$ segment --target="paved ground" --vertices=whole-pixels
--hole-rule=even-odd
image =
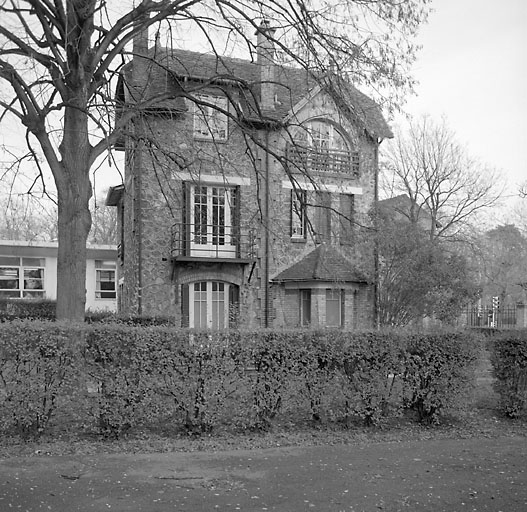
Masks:
[[[97,510],[161,512],[172,511],[279,511],[286,512],[309,511],[435,511],[455,512],[460,511],[527,512],[527,437],[510,437],[457,440],[415,441],[358,445],[281,448],[220,452],[208,452],[130,455],[52,456],[15,457],[0,460],[0,511],[20,510],[83,511]]]

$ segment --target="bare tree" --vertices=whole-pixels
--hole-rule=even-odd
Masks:
[[[445,121],[435,123],[428,115],[410,122],[406,132],[399,130],[394,139],[388,143],[384,149],[382,184],[385,194],[389,196],[404,194],[409,197],[409,206],[405,214],[412,223],[426,224],[431,239],[440,237],[455,239],[477,214],[496,205],[503,191],[503,187],[496,171],[470,157],[466,149],[456,140],[454,132],[448,127]]]
[[[15,119],[26,128],[29,151],[35,156],[39,147],[52,174],[58,196],[58,259],[57,318],[79,320],[84,318],[86,244],[92,221],[89,206],[92,190],[90,170],[99,156],[113,147],[139,113],[162,102],[175,99],[172,93],[149,96],[137,94],[135,108],[124,111],[115,119],[114,80],[135,52],[138,66],[148,58],[143,48],[131,49],[131,42],[137,34],[152,30],[171,36],[184,27],[187,31],[201,34],[208,45],[206,51],[218,56],[235,47],[252,57],[255,53],[253,36],[263,18],[273,19],[273,29],[265,34],[281,51],[284,62],[303,67],[320,76],[331,70],[358,83],[366,83],[384,92],[390,88],[400,92],[412,86],[408,71],[415,52],[411,38],[427,14],[429,0],[354,0],[344,3],[334,0],[327,2],[300,0],[281,2],[273,0],[142,0],[136,4],[95,0],[1,0],[0,5],[0,80],[3,84],[0,100],[0,120]],[[182,85],[177,94],[193,102],[197,98]]]
[[[93,201],[91,210],[92,214],[92,224],[90,233],[88,239],[89,242],[94,244],[115,245],[117,242],[118,235],[117,230],[116,209],[105,205],[103,197]]]

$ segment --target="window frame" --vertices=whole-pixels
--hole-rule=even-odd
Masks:
[[[116,266],[116,262],[112,260],[95,260],[95,300],[116,300],[117,298]],[[113,290],[105,289],[100,288],[100,282],[113,282]],[[104,272],[113,273],[113,280],[101,280],[100,276]],[[113,296],[103,296],[103,294],[113,294]],[[113,267],[107,266],[105,265],[113,265]]]
[[[303,190],[290,190],[290,237],[294,240],[305,240],[307,237],[307,191]]]
[[[201,280],[182,285],[181,292],[181,301],[182,327],[197,329],[226,330],[236,325],[238,313],[239,305],[239,286],[233,283],[220,280]],[[196,328],[196,320],[200,322]]]
[[[311,326],[312,320],[312,288],[302,288],[298,290],[299,316],[299,325],[302,327],[307,327]]]
[[[344,325],[344,318],[345,296],[345,289],[328,288],[326,289],[325,308],[325,324],[327,327],[342,328]],[[330,316],[329,313],[329,304],[336,305],[336,311],[334,311],[338,313],[338,322],[330,324],[328,320]]]
[[[7,256],[0,256],[0,270],[11,270],[16,272],[16,277],[6,278],[0,275],[0,297],[17,299],[28,298],[35,298],[40,299],[46,297],[45,282],[45,275],[46,261],[44,257],[29,257]],[[16,281],[16,288],[1,287],[6,281]],[[28,286],[29,282],[36,283],[40,283],[38,287]],[[31,272],[38,272],[38,276],[28,274]]]
[[[201,94],[196,97],[196,102],[193,103],[193,135],[196,140],[223,142],[227,141],[229,133],[229,128],[228,115],[218,109],[228,112],[229,108],[228,98],[224,96],[209,94]],[[202,104],[207,102],[209,105]]]

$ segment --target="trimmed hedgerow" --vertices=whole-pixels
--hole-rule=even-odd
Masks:
[[[495,378],[494,387],[501,399],[501,405],[504,413],[512,418],[520,416],[527,411],[527,330],[509,330],[496,335],[490,340],[491,361],[493,365]]]
[[[467,391],[473,384],[474,368],[480,349],[480,345],[476,338],[469,332],[444,332],[446,333],[424,335],[418,334],[409,335],[405,344],[403,384],[403,402],[405,407],[410,408],[416,411],[420,421],[431,423],[437,423],[440,416],[446,408],[463,405],[463,401],[468,395]]]
[[[119,437],[131,429],[162,427],[195,434],[209,432],[218,427],[268,429],[277,418],[377,425],[409,408],[417,411],[420,421],[437,422],[444,410],[458,403],[472,380],[471,367],[478,349],[472,338],[459,333],[437,334],[416,334],[372,332],[353,333],[336,330],[304,331],[267,331],[199,332],[164,326],[137,327],[126,324],[95,323],[72,326],[40,322],[0,323],[0,427],[6,432],[15,432],[24,437],[41,434],[55,417],[110,437]]]
[[[0,426],[2,430],[14,431],[24,438],[37,437],[44,431],[60,406],[74,399],[78,389],[77,374],[79,349],[83,335],[82,329],[70,325],[66,326],[59,323],[16,321],[2,324],[0,330]]]
[[[18,299],[0,298],[0,321],[9,321],[17,319],[27,319],[50,320],[54,320],[56,313],[56,301],[45,299]]]

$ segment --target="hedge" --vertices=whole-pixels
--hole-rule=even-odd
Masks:
[[[23,437],[36,437],[54,425],[66,423],[108,436],[119,437],[129,430],[163,428],[197,434],[219,428],[268,429],[277,418],[332,423],[378,425],[408,410],[414,411],[420,421],[437,423],[446,409],[461,405],[473,380],[472,366],[478,354],[478,344],[466,333],[421,334],[370,332],[358,333],[333,330],[313,331],[263,331],[197,332],[166,326],[137,327],[124,324],[85,324],[70,326],[57,323],[16,321],[0,324],[0,429],[6,434],[17,434]]]
[[[527,330],[507,330],[492,337],[490,341],[491,361],[493,365],[495,378],[494,387],[496,391],[500,396],[500,402],[505,413],[512,418],[518,417],[527,412]]]

